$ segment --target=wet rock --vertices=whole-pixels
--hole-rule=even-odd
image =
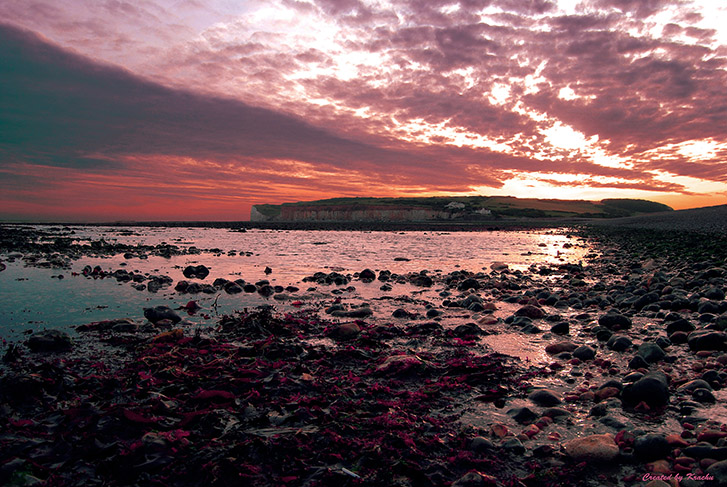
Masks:
[[[703,295],[710,300],[715,300],[720,301],[725,299],[725,291],[722,289],[715,287],[713,287],[704,292],[706,293]]]
[[[600,317],[598,321],[599,325],[603,326],[611,330],[617,331],[618,330],[623,330],[631,328],[632,324],[631,319],[624,315],[613,311],[611,311],[606,314]]]
[[[257,287],[257,293],[264,297],[269,297],[276,293],[275,292],[274,288],[271,286],[266,284],[259,287]]]
[[[421,335],[425,336],[442,333],[443,329],[442,325],[436,322],[425,322],[423,323],[416,323],[409,326],[406,331],[407,335]]]
[[[468,473],[461,477],[451,484],[452,487],[484,487],[496,485],[496,480],[488,475],[484,475],[478,472],[468,472]]]
[[[563,447],[567,455],[577,461],[588,461],[603,462],[615,460],[619,453],[619,448],[611,434],[598,434],[572,440],[564,444]]]
[[[481,436],[476,436],[478,437],[473,438],[470,444],[470,449],[475,452],[482,452],[491,450],[495,447],[494,443],[490,440]]]
[[[648,368],[650,363],[646,361],[642,356],[636,355],[629,361],[628,366],[631,369],[637,369]]]
[[[710,330],[698,330],[689,334],[687,340],[689,347],[692,351],[720,351],[727,350],[727,335],[725,332]]]
[[[507,412],[513,419],[519,423],[524,424],[529,424],[533,422],[539,416],[533,411],[527,407],[520,407],[511,409]]]
[[[701,388],[705,389],[710,390],[712,389],[708,382],[702,379],[694,379],[678,387],[677,391],[682,391],[686,392],[691,393],[695,390]]]
[[[585,361],[592,360],[596,357],[596,353],[594,349],[586,345],[582,345],[575,349],[572,353],[573,356],[579,359]]]
[[[432,278],[424,274],[417,274],[409,278],[409,280],[413,285],[421,287],[431,287],[434,282]]]
[[[531,323],[529,323],[520,328],[520,332],[522,333],[529,334],[535,334],[540,333],[543,331],[535,325]]]
[[[338,326],[333,330],[332,335],[336,338],[343,340],[353,339],[359,335],[361,331],[360,327],[357,323],[354,322],[350,323],[345,323]]]
[[[709,389],[705,388],[698,388],[693,391],[692,394],[693,399],[698,402],[704,404],[713,404],[717,401],[714,395]]]
[[[502,442],[502,449],[507,452],[516,455],[522,455],[526,450],[524,446],[520,440],[516,437],[512,437]]]
[[[632,341],[628,337],[620,335],[613,335],[607,342],[607,347],[612,350],[619,352],[624,351],[632,347]]]
[[[391,315],[395,318],[406,318],[410,317],[410,313],[405,310],[401,308],[397,308]]]
[[[547,407],[556,406],[562,402],[556,393],[551,390],[547,389],[538,389],[529,394],[528,398],[538,406]]]
[[[634,382],[625,386],[622,392],[622,399],[625,405],[630,406],[635,406],[643,402],[653,408],[663,407],[669,402],[669,391],[666,376],[662,373],[656,372],[648,374]]]
[[[367,281],[370,282],[376,279],[376,275],[375,272],[370,269],[366,268],[368,269],[365,269],[359,273],[359,279],[363,281]]]
[[[697,309],[697,313],[704,314],[708,313],[711,314],[717,314],[721,311],[717,303],[713,301],[705,301],[700,304]]]
[[[243,291],[247,293],[253,293],[257,292],[257,288],[254,284],[250,283],[243,285]]]
[[[599,419],[600,423],[617,431],[621,431],[627,427],[627,425],[618,419],[612,416],[605,416]]]
[[[54,329],[50,329],[34,333],[25,343],[32,352],[60,352],[69,351],[72,347],[72,342],[70,336],[66,333],[60,330]]]
[[[190,265],[186,267],[183,271],[183,275],[188,278],[205,279],[209,274],[209,269],[205,265],[199,264],[201,265],[194,266]]]
[[[648,462],[660,459],[665,458],[671,453],[671,447],[663,434],[650,433],[637,437],[633,446],[635,456],[643,462]]]
[[[153,308],[144,308],[144,317],[151,322],[155,324],[163,320],[170,320],[174,324],[175,324],[181,321],[181,317],[173,310],[166,306],[157,306]]]
[[[655,343],[651,342],[645,342],[638,347],[637,354],[639,356],[649,363],[655,363],[663,359],[666,355],[663,349]]]
[[[244,291],[243,290],[243,289],[238,283],[234,282],[228,282],[224,287],[225,292],[229,294],[238,294]]]
[[[495,262],[490,265],[490,269],[497,272],[504,272],[509,270],[509,268],[508,264],[501,262]]]
[[[712,464],[706,469],[705,473],[713,477],[713,480],[709,479],[702,479],[705,483],[712,484],[716,486],[723,486],[727,485],[727,461],[723,460]]]
[[[694,458],[710,458],[722,461],[727,460],[727,447],[716,447],[706,442],[702,442],[695,445],[683,448],[682,453],[687,456]]]
[[[545,317],[546,315],[545,311],[541,308],[536,306],[530,305],[526,305],[515,312],[515,316],[525,316],[532,319],[539,319]]]
[[[461,291],[472,289],[476,290],[481,288],[481,286],[478,280],[473,278],[468,278],[459,283],[459,284],[457,288]]]
[[[667,335],[671,335],[676,332],[686,332],[688,333],[695,330],[695,326],[689,321],[683,318],[680,318],[670,322],[669,323],[666,328]]]
[[[369,306],[362,306],[360,307],[349,310],[338,309],[331,312],[330,314],[335,317],[363,318],[370,316],[374,313]]]
[[[567,335],[569,332],[569,323],[567,322],[561,322],[552,326],[550,330],[553,333],[560,335]]]
[[[444,313],[440,310],[432,308],[432,309],[427,310],[426,315],[427,318],[434,318],[443,315]]]
[[[577,345],[569,341],[564,341],[560,342],[554,343],[548,345],[545,349],[546,353],[551,355],[555,355],[564,352],[572,352],[578,348]]]
[[[463,337],[467,336],[476,335],[482,333],[482,329],[478,327],[475,323],[465,323],[467,324],[458,325],[452,332],[454,336],[459,337]]]

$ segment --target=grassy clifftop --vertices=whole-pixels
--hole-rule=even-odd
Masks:
[[[296,210],[327,209],[335,209],[339,211],[353,211],[374,208],[380,209],[389,207],[393,210],[404,209],[425,209],[437,213],[448,213],[450,219],[462,219],[467,220],[480,219],[519,218],[567,218],[572,217],[595,218],[615,218],[656,212],[673,211],[671,207],[651,201],[634,199],[607,199],[599,201],[542,199],[499,196],[482,196],[460,197],[453,197],[357,198],[336,198],[305,202],[285,203],[281,205],[257,205],[253,207],[253,213],[259,219],[273,220],[280,219],[282,214],[295,214]]]

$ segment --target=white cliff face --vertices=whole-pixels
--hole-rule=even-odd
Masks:
[[[251,208],[250,217],[250,221],[268,221],[272,219],[272,218],[265,215],[259,211],[256,207],[257,206],[252,206]]]
[[[424,221],[438,219],[451,219],[451,213],[424,208],[412,207],[378,207],[374,206],[358,207],[334,206],[336,207],[316,206],[299,206],[295,207],[283,207],[280,219],[286,221],[361,221],[365,222],[398,221]]]
[[[460,219],[466,216],[463,203],[452,202],[441,210],[417,206],[354,205],[282,205],[279,209],[279,214],[271,214],[268,210],[264,212],[254,205],[251,209],[250,221],[326,221],[385,222],[407,222]],[[489,210],[475,212],[484,215],[490,215]]]

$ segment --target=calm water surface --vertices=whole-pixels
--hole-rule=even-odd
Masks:
[[[51,269],[28,266],[24,255],[0,254],[0,259],[7,267],[0,275],[0,337],[12,339],[22,332],[50,327],[66,327],[105,319],[125,317],[143,319],[143,307],[162,305],[179,307],[191,299],[197,300],[206,311],[189,319],[193,322],[209,321],[204,315],[220,314],[268,303],[284,308],[294,299],[311,303],[330,300],[330,292],[336,286],[316,286],[317,290],[308,290],[316,284],[301,282],[303,278],[319,271],[353,274],[367,268],[403,274],[426,270],[432,275],[460,270],[487,271],[493,262],[507,262],[512,269],[524,269],[536,263],[578,262],[591,250],[580,241],[561,231],[429,232],[301,231],[255,230],[243,232],[211,228],[87,227],[79,226],[63,229],[56,226],[50,239],[58,236],[74,238],[77,244],[90,246],[90,242],[102,239],[107,242],[134,245],[172,244],[182,248],[196,247],[200,253],[168,257],[155,256],[127,258],[120,254],[109,257],[86,256],[71,262],[71,269]],[[272,285],[297,286],[301,290],[283,301],[263,298],[257,294],[178,294],[171,287],[155,293],[137,290],[112,278],[93,279],[78,275],[85,265],[99,265],[106,271],[123,269],[144,274],[169,276],[176,282],[185,278],[182,273],[184,266],[204,264],[211,270],[207,279],[189,281],[211,283],[218,277],[234,280],[241,278],[248,282],[268,279]],[[408,285],[397,285],[388,294],[380,290],[380,282],[365,284],[354,280],[355,291],[348,290],[346,297],[363,300],[389,295],[419,293],[420,297],[439,302],[437,285],[428,291]],[[265,275],[265,267],[273,268],[271,274]]]

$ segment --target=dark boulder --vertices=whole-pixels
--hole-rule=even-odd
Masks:
[[[667,355],[664,351],[660,346],[655,343],[651,342],[646,342],[641,344],[638,348],[637,355],[644,359],[647,363],[655,363],[663,359]]]
[[[181,317],[173,310],[166,306],[157,306],[153,308],[144,308],[144,317],[154,324],[162,320],[169,320],[175,324],[181,321]]]
[[[209,274],[209,269],[201,264],[196,266],[187,266],[183,271],[183,275],[188,278],[205,279]]]
[[[712,330],[698,330],[689,334],[687,340],[689,347],[692,351],[720,351],[727,350],[727,334],[724,332]]]
[[[666,377],[663,373],[650,373],[639,379],[633,383],[625,386],[622,392],[622,400],[626,406],[635,406],[643,402],[652,407],[664,407],[669,401],[669,390]]]
[[[631,328],[632,324],[631,319],[624,315],[616,312],[611,311],[606,314],[600,317],[598,321],[599,325],[603,326],[611,330],[622,330]]]
[[[51,329],[37,332],[34,334],[25,342],[29,349],[34,352],[60,352],[69,351],[72,347],[72,342],[70,336],[61,330]]]
[[[621,352],[631,348],[632,344],[631,340],[628,337],[620,335],[614,335],[607,341],[607,347],[612,350],[619,352]]]
[[[594,349],[586,345],[582,345],[575,349],[572,353],[573,356],[579,359],[585,361],[592,360],[596,357],[596,353]]]
[[[515,311],[515,315],[520,316],[524,316],[533,319],[539,319],[545,317],[546,315],[545,311],[541,308],[533,305],[527,305]]]
[[[633,447],[635,456],[644,462],[649,462],[660,459],[666,458],[671,452],[671,447],[663,434],[648,433],[635,439]]]
[[[372,281],[376,279],[376,275],[375,272],[370,269],[365,269],[359,273],[359,279],[363,281],[368,281],[368,282]]]

